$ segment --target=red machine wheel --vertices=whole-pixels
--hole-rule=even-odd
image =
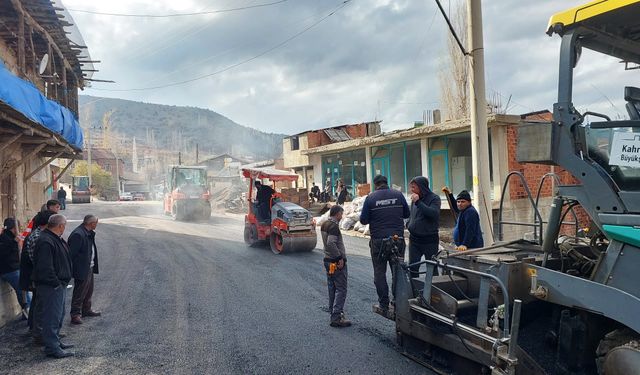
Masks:
[[[271,249],[274,254],[281,254],[284,250],[284,244],[282,236],[278,233],[272,232],[271,234],[270,241]]]
[[[255,225],[253,224],[245,224],[244,233],[244,240],[247,245],[251,247],[253,247],[259,242],[258,237],[257,229]]]

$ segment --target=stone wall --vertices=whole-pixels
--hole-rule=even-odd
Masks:
[[[14,291],[9,284],[3,281],[0,281],[0,328],[13,320],[17,318],[21,310],[19,305],[17,301],[16,295]]]

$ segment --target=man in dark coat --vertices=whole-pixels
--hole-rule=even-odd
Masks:
[[[42,308],[42,313],[39,318],[40,322],[35,324],[41,327],[42,341],[45,347],[45,355],[56,358],[66,358],[75,354],[64,350],[74,346],[61,343],[59,335],[64,317],[64,306],[67,286],[72,276],[71,270],[72,266],[67,243],[62,238],[66,225],[66,217],[60,214],[55,214],[50,217],[46,228],[40,235],[37,241],[34,254],[34,267],[32,278],[36,286],[38,297],[38,303]]]
[[[4,221],[3,230],[0,236],[0,279],[9,283],[16,293],[18,302],[23,310],[23,316],[27,317],[31,301],[28,293],[24,294],[19,282],[20,278],[20,259],[19,261],[21,242],[18,236],[17,223],[14,218],[6,218]]]
[[[254,184],[256,189],[256,200],[258,208],[259,215],[258,219],[262,222],[270,221],[271,216],[270,207],[271,198],[275,191],[271,187],[267,185],[263,185],[261,182],[256,180]]]
[[[405,250],[404,229],[404,219],[409,217],[410,211],[404,195],[400,191],[389,189],[387,177],[378,174],[373,181],[376,190],[367,196],[363,204],[360,220],[362,224],[369,224],[371,238],[369,243],[374,274],[374,281],[379,303],[375,308],[381,311],[384,315],[388,314],[390,305],[389,290],[386,275],[388,264],[393,275],[393,263],[397,260],[390,258],[387,250],[391,247],[397,249],[397,254],[393,254],[401,261],[403,259]],[[392,282],[392,292],[395,297],[395,284]]]
[[[100,316],[101,313],[92,310],[92,298],[94,286],[94,279],[93,274],[99,274],[97,248],[95,244],[95,230],[98,224],[98,218],[93,215],[86,215],[82,224],[75,228],[68,238],[73,268],[74,287],[70,313],[72,324],[82,324],[81,317],[93,317]]]
[[[41,309],[38,307],[37,292],[32,280],[33,266],[33,259],[35,250],[35,246],[40,235],[46,228],[50,216],[56,214],[52,211],[45,210],[38,213],[33,220],[34,222],[34,228],[25,239],[20,259],[20,286],[22,290],[29,290],[33,292],[30,308],[28,314],[28,325],[35,340],[41,340],[39,327],[34,326],[35,321],[39,321],[37,317]]]
[[[60,188],[57,193],[57,197],[60,204],[62,210],[65,210],[66,208],[66,201],[67,193],[61,185]]]
[[[422,176],[419,176],[412,179],[410,183],[411,197],[411,213],[408,225],[410,235],[409,256],[409,264],[420,262],[423,255],[427,261],[437,254],[439,246],[439,218],[441,203],[441,198],[430,190],[428,179]],[[415,266],[411,268],[411,278],[418,277],[419,266]]]
[[[463,251],[469,249],[482,248],[484,245],[479,215],[476,209],[471,205],[471,196],[468,191],[464,190],[457,195],[456,204],[453,209],[458,215],[455,227],[453,233],[454,242],[456,246],[456,250]],[[453,195],[446,186],[443,191],[450,196],[450,200],[453,201]]]

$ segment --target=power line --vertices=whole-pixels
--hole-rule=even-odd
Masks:
[[[166,18],[175,17],[192,16],[214,14],[238,11],[270,6],[286,2],[287,0],[281,0],[273,2],[267,3],[220,10],[204,11],[185,13],[178,13],[158,15],[148,14],[137,14],[115,13],[111,13],[94,11],[77,9],[71,9],[67,8],[67,10],[74,12],[105,16],[126,17],[149,18]]]
[[[346,6],[346,5],[353,0],[344,0],[342,4],[328,14],[304,29],[272,47],[260,53],[249,58],[221,69],[217,71],[182,81],[161,85],[141,88],[123,89],[105,89],[93,88],[94,90],[103,91],[115,91],[119,92],[134,91],[142,91],[158,89],[181,85],[189,83],[213,76],[227,71],[257,59],[281,47],[300,36],[330,17]]]

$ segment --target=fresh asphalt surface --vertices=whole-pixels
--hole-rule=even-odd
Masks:
[[[76,357],[58,360],[47,359],[26,335],[26,323],[19,320],[0,329],[0,374],[347,374],[432,374],[427,369],[403,357],[397,350],[394,323],[370,312],[376,300],[372,270],[366,239],[345,236],[348,257],[349,287],[345,311],[354,326],[340,329],[329,327],[326,280],[322,266],[322,251],[318,248],[309,253],[274,255],[267,247],[249,248],[243,242],[243,220],[241,215],[213,215],[207,223],[189,223],[175,222],[161,215],[160,202],[95,203],[69,206],[63,213],[68,217],[67,233],[79,224],[84,214],[93,213],[100,218],[96,239],[99,251],[100,273],[95,279],[94,308],[102,312],[102,317],[85,319],[81,326],[70,326],[68,312],[62,330],[68,336],[62,341],[75,344]],[[72,289],[68,289],[67,313]]]

